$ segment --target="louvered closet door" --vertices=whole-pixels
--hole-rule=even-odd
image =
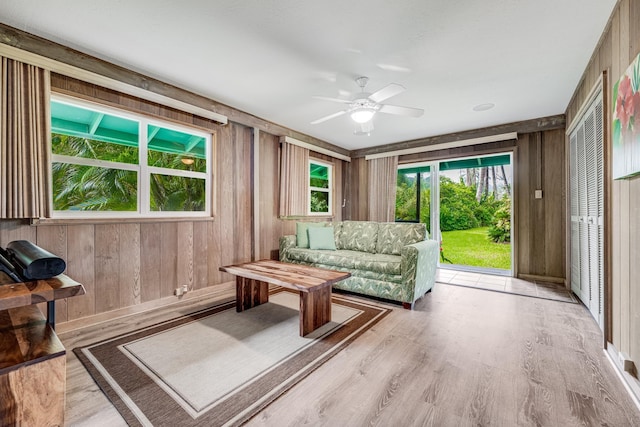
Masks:
[[[580,123],[572,132],[570,136],[571,243],[571,289],[589,309],[596,320],[602,326],[603,318],[604,266],[604,169],[603,144],[604,140],[603,125],[602,94],[598,94],[588,109]]]
[[[577,164],[578,190],[578,199],[579,203],[578,208],[579,224],[579,247],[575,249],[579,250],[580,274],[580,279],[581,287],[578,295],[585,305],[589,306],[590,296],[590,286],[589,256],[588,233],[588,225],[587,221],[588,211],[587,172],[587,165],[585,145],[585,129],[583,124],[578,130],[577,151]]]
[[[604,119],[602,98],[600,97],[596,104],[595,108],[596,130],[596,149],[597,171],[598,203],[597,218],[598,266],[598,324],[604,326],[604,238],[604,178],[604,130],[603,123]]]
[[[579,225],[580,221],[579,210],[578,180],[577,173],[577,133],[573,133],[570,138],[570,191],[571,237],[571,290],[577,295],[581,295],[580,266],[580,244]]]
[[[595,111],[590,111],[585,121],[585,146],[587,201],[587,214],[586,219],[588,255],[589,293],[589,299],[588,306],[594,317],[599,321],[600,313],[600,292],[599,279],[600,259],[598,237],[598,201],[600,192],[598,186],[598,168],[596,138]]]

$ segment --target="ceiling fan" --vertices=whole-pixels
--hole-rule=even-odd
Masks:
[[[352,100],[347,100],[343,99],[319,96],[313,96],[317,99],[346,104],[349,106],[346,109],[326,116],[311,122],[311,124],[318,124],[345,114],[349,114],[352,120],[358,124],[362,125],[370,121],[377,112],[395,115],[414,117],[420,117],[424,113],[423,109],[399,106],[381,103],[385,100],[401,93],[407,90],[401,85],[392,83],[373,93],[369,93],[365,92],[365,87],[369,81],[368,77],[361,76],[355,80],[361,90]]]

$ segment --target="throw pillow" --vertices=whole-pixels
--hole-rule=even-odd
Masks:
[[[321,222],[296,222],[296,246],[300,248],[309,248],[308,232],[306,231],[311,227],[325,227],[325,223]]]
[[[333,227],[309,227],[308,230],[309,245],[310,249],[315,249],[336,250],[334,238],[334,232]]]

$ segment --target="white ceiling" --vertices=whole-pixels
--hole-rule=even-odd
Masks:
[[[97,1],[75,0],[1,0],[0,17],[1,22],[211,98],[257,116],[348,149],[357,149],[563,113],[605,26],[617,0],[394,0],[212,0],[113,0]],[[315,99],[311,96],[347,97],[360,90],[353,79],[361,75],[369,76],[368,92],[373,92],[393,82],[405,86],[407,90],[385,102],[424,109],[422,118],[407,118],[378,113],[374,118],[375,129],[370,136],[353,136],[354,127],[347,115],[313,126],[309,122],[345,108],[340,104]],[[496,104],[494,109],[475,113],[473,106],[486,103]]]

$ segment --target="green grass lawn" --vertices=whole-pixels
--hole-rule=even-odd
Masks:
[[[511,247],[510,243],[495,243],[489,240],[487,232],[488,227],[482,227],[466,230],[442,232],[442,246],[444,255],[452,264],[503,269],[511,269],[511,264],[510,260],[511,254]],[[442,264],[445,265],[449,262],[440,260]]]

